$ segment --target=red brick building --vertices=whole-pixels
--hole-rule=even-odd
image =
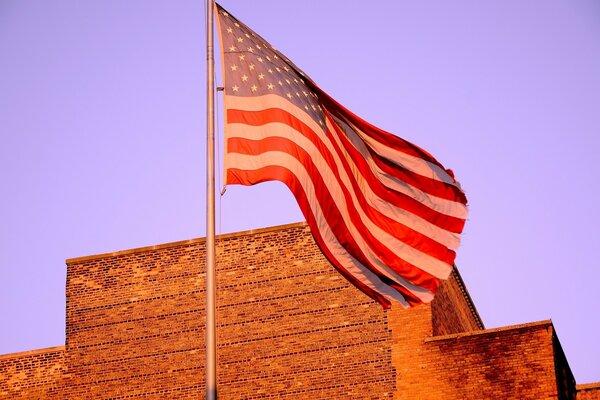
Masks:
[[[225,235],[218,237],[218,287],[219,394],[222,399],[517,399],[600,399],[600,384],[576,385],[551,321],[546,321],[486,330],[457,271],[443,286],[433,303],[405,311],[399,307],[387,312],[340,277],[319,251],[305,223]],[[203,399],[204,357],[204,239],[193,240],[67,260],[67,305],[65,346],[0,356],[0,399]]]

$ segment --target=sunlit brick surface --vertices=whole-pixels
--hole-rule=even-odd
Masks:
[[[574,381],[550,321],[485,330],[461,280],[455,272],[443,286],[431,306],[386,311],[341,278],[321,254],[304,223],[285,226],[221,236],[218,240],[218,285],[219,397],[227,399],[573,399],[575,394]],[[204,240],[199,239],[139,249],[67,260],[67,343],[64,347],[0,356],[0,399],[204,399]],[[597,385],[581,385],[579,399],[599,399]]]

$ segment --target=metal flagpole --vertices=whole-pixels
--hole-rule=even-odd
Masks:
[[[207,29],[207,144],[207,198],[206,203],[207,207],[206,230],[206,339],[205,347],[206,355],[206,400],[217,400],[216,347],[216,304],[215,231],[215,195],[214,126],[214,73],[213,24],[214,0],[207,0],[207,19],[206,23]]]

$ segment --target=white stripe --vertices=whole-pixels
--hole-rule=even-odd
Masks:
[[[348,126],[339,125],[340,127],[347,135],[349,139],[363,156],[368,163],[373,172],[383,184],[390,188],[415,199],[425,206],[439,213],[461,219],[466,219],[467,213],[467,207],[461,203],[441,198],[424,192],[406,182],[397,179],[381,170],[373,160],[364,143],[361,137]],[[226,100],[225,104],[226,108],[230,108],[248,111],[262,111],[271,108],[279,108],[295,116],[309,127],[325,141],[325,136],[321,134],[322,128],[303,110],[297,107],[286,99],[276,95],[267,95],[256,97],[226,96]],[[359,149],[356,142],[361,142],[362,146]],[[336,122],[344,123],[336,118]],[[451,248],[458,248],[458,239],[456,246]],[[258,97],[258,103],[254,102]],[[329,150],[334,152],[333,147]],[[342,147],[340,143],[338,147]]]
[[[374,138],[363,132],[357,127],[349,121],[346,121],[353,131],[358,133],[364,142],[379,155],[400,166],[422,176],[450,184],[459,188],[460,186],[445,170],[436,164],[415,156],[413,156],[388,146],[378,141]]]
[[[335,236],[319,208],[317,203],[317,207],[315,207],[320,214],[316,215],[314,210],[310,210],[314,217],[324,244],[337,262],[357,280],[364,284],[368,287],[391,301],[395,301],[399,303],[405,308],[409,307],[408,303],[400,292],[381,281],[381,279],[358,261],[341,245]],[[309,204],[315,204],[316,199],[311,199],[307,193],[307,198],[309,198]]]
[[[342,188],[336,178],[327,179],[335,175],[312,141],[285,124],[279,123],[270,123],[259,127],[249,126],[241,124],[232,124],[230,133],[238,137],[254,140],[258,140],[268,137],[280,137],[288,139],[308,153],[312,161],[321,173],[325,184],[345,219],[347,225],[352,224],[347,208],[348,207]],[[373,222],[365,213],[351,185],[350,179],[345,171],[337,154],[332,154],[337,166],[340,179],[350,195],[352,203],[357,211],[359,217],[366,227],[376,238],[380,242],[396,255],[400,255],[402,259],[436,277],[445,279],[451,271],[451,266],[399,240]],[[364,187],[363,191],[368,203],[372,204],[374,195],[368,186],[359,182],[359,186]],[[236,168],[244,169],[235,164],[229,164]],[[356,229],[357,234],[361,231]],[[391,269],[390,273],[395,274]]]
[[[332,136],[336,142],[347,162],[357,183],[367,200],[368,204],[386,216],[410,228],[451,249],[455,250],[460,245],[460,234],[451,232],[437,226],[417,215],[381,198],[373,192],[370,186],[351,156],[346,151],[336,133],[332,133]],[[375,166],[375,167],[383,176],[376,175],[381,178],[386,179],[387,174],[384,173]],[[329,120],[326,120],[327,126],[330,131],[333,129]],[[372,159],[366,158],[367,162],[372,161]],[[417,202],[422,199],[416,198]],[[336,154],[335,159],[339,160]]]
[[[266,166],[281,166],[289,170],[297,177],[309,199],[313,199],[309,203],[311,206],[314,215],[323,215],[318,202],[314,185],[304,166],[295,158],[287,153],[275,151],[262,153],[257,156],[253,156],[236,153],[230,153],[225,156],[230,158],[230,165],[234,165],[238,168],[244,170],[256,170]],[[410,283],[393,271],[383,262],[379,258],[367,244],[351,221],[346,206],[343,194],[339,185],[334,184],[333,186],[327,185],[327,189],[338,204],[338,209],[350,233],[371,264],[375,266],[379,272],[403,286],[424,302],[429,302],[433,296],[431,292],[423,288]],[[451,266],[450,271],[445,276],[441,276],[444,280],[451,271]]]
[[[371,199],[370,204],[388,217],[399,222],[412,229],[451,249],[457,249],[460,243],[460,235],[443,229],[417,215],[379,198],[371,189],[367,183],[363,182],[358,184],[364,188],[364,192],[369,195]],[[303,122],[319,136],[332,155],[336,153],[330,141],[326,136],[322,128],[318,125],[307,114],[279,96],[261,96],[261,105],[259,108],[252,100],[252,98],[243,98],[237,97],[234,102],[230,100],[231,96],[226,96],[226,106],[242,110],[255,111],[260,111],[271,108],[281,108],[293,114]],[[225,127],[225,132],[226,140],[237,135],[240,130],[233,127],[237,124],[228,123]],[[230,168],[226,157],[225,162],[226,168]],[[348,161],[352,167],[354,164],[349,157]],[[240,124],[242,126],[250,128],[248,125]],[[364,180],[361,174],[360,178]],[[292,135],[296,131],[292,131]]]
[[[353,146],[363,157],[368,164],[371,170],[383,184],[387,187],[404,194],[416,200],[422,204],[435,211],[443,214],[461,219],[466,219],[467,215],[467,207],[459,202],[441,198],[431,194],[426,193],[419,189],[385,172],[377,165],[359,133],[354,131],[347,123],[332,115],[337,125],[344,133]],[[337,133],[333,132],[339,147],[350,160],[351,158],[347,153],[341,142],[337,137]]]
[[[379,142],[362,132],[351,124],[348,124],[356,130],[364,141],[377,153],[395,163],[419,175],[456,186],[460,188],[456,181],[446,172],[437,165],[428,161],[391,148]],[[224,96],[225,108],[239,108],[251,111],[257,111],[266,109],[286,100],[280,96],[275,94],[267,94],[269,95],[246,97],[248,96]],[[289,102],[287,103],[293,108],[293,112],[284,106],[279,107],[296,115],[298,108]],[[256,105],[250,105],[246,103],[248,99]]]

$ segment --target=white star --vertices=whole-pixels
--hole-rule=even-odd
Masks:
[[[231,45],[233,46],[230,46],[229,51],[236,51],[236,50],[235,46]]]
[[[281,72],[281,69],[278,67],[276,67],[276,70],[279,72]]]
[[[228,13],[224,11],[223,10],[222,15],[223,15],[227,17],[228,15]]]
[[[291,85],[291,81],[289,79],[285,79],[286,82],[290,85]]]
[[[274,71],[270,68],[269,67],[268,72],[272,74],[273,72]]]
[[[258,76],[259,80],[265,79],[264,78],[264,74],[260,73]]]
[[[242,43],[244,39],[242,37],[238,37],[237,40],[239,43]]]
[[[309,110],[308,106],[306,105],[303,107],[307,110]]]
[[[287,97],[291,99],[292,97],[293,96],[289,93],[287,93]]]
[[[236,85],[235,84],[232,88],[234,92],[237,92],[239,89],[240,88]]]
[[[277,59],[279,59],[279,57],[275,54],[274,53],[274,58]]]
[[[254,70],[255,69],[255,65],[254,64],[250,64],[249,67],[250,70]]]
[[[289,70],[290,69],[286,66],[284,66],[284,69],[287,73]]]
[[[239,23],[235,22],[234,25],[239,28],[240,27]]]
[[[299,97],[300,97],[300,93],[298,92],[296,92],[296,96]]]
[[[250,38],[250,35],[247,33],[245,33],[245,36],[248,38]]]
[[[303,91],[303,93],[305,97],[309,95],[308,94],[306,91]]]
[[[274,85],[270,83],[267,85],[267,87],[269,90],[273,90],[274,89]]]
[[[257,60],[262,63],[263,61],[264,60],[260,57],[258,57]]]
[[[249,51],[251,53],[255,52],[253,51],[255,50],[251,47],[250,47],[246,50]]]
[[[244,60],[245,59],[245,55],[244,54],[240,54],[239,57],[240,60]]]
[[[231,27],[228,27],[227,30],[228,33],[232,33],[233,31]]]
[[[256,85],[252,85],[251,88],[252,91],[255,92],[257,91],[257,87]]]
[[[267,60],[270,61],[271,61],[271,58],[268,56],[266,56]]]
[[[261,48],[262,47],[258,44],[256,44],[256,48],[260,50]]]
[[[241,78],[243,82],[249,81],[248,80],[248,76],[244,74]]]
[[[233,71],[237,71],[238,68],[237,65],[231,65],[231,70]]]
[[[278,83],[281,87],[283,84],[281,80],[279,80]]]

